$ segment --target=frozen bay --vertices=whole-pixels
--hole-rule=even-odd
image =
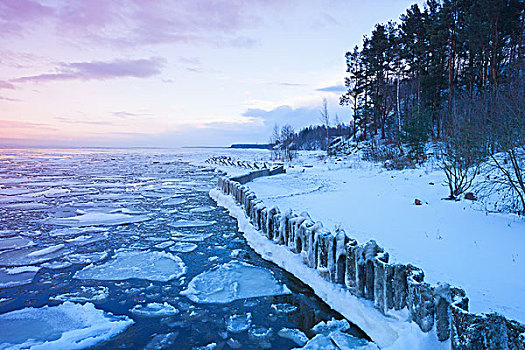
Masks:
[[[245,348],[270,347],[288,350],[297,346],[296,341],[278,335],[281,329],[294,329],[311,339],[317,335],[312,329],[315,325],[341,316],[328,307],[306,286],[289,274],[261,258],[247,245],[234,220],[208,196],[208,191],[215,186],[218,175],[213,169],[189,165],[188,160],[196,158],[187,152],[157,150],[2,150],[0,156],[0,318],[9,328],[9,334],[0,335],[0,348],[27,346],[28,342],[60,344],[70,339],[80,344],[77,348],[111,349],[121,347],[193,349],[213,344],[226,349],[238,346]],[[44,320],[50,317],[61,317],[65,322],[48,325]],[[362,338],[363,334],[353,326],[347,333]],[[73,313],[82,316],[80,320],[67,322]]]

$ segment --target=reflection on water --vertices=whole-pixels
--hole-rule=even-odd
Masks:
[[[298,328],[311,338],[311,328],[319,322],[341,317],[312,294],[311,290],[289,274],[262,259],[249,248],[236,227],[236,222],[209,198],[208,191],[215,185],[216,175],[212,170],[189,165],[186,161],[188,155],[148,150],[119,151],[59,150],[3,150],[0,154],[0,314],[31,307],[55,306],[67,301],[78,303],[92,302],[97,309],[132,319],[134,324],[105,342],[99,342],[96,348],[163,348],[192,348],[215,343],[218,348],[294,348],[297,344],[276,334],[283,328]],[[252,289],[254,297],[221,303],[201,303],[202,299],[180,295],[194,277],[207,271],[239,265],[239,261],[262,269],[243,270],[246,275],[236,271],[200,285],[200,292],[209,294],[212,288],[224,288],[224,281]],[[264,276],[277,284],[258,295],[256,287]],[[22,334],[8,338],[23,342],[28,335]],[[351,329],[354,335],[363,337],[357,329]],[[250,283],[239,284],[239,279],[248,279]],[[45,330],[32,329],[33,334]]]

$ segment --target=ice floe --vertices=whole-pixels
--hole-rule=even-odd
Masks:
[[[194,220],[188,220],[182,219],[169,224],[169,225],[174,228],[185,228],[200,227],[204,227],[213,225],[217,222],[215,221]]]
[[[329,333],[335,331],[345,331],[349,330],[351,326],[350,326],[349,322],[345,319],[338,320],[334,319],[333,319],[326,322],[323,321],[314,326],[312,329],[316,334],[324,334]]]
[[[101,241],[107,239],[108,235],[108,234],[104,232],[102,233],[96,233],[89,235],[83,235],[70,239],[66,240],[66,242],[71,243],[78,246],[82,246],[93,243]]]
[[[155,245],[155,248],[160,249],[164,249],[169,247],[173,245],[176,242],[170,241],[166,241],[159,243]]]
[[[6,288],[11,287],[20,286],[32,283],[33,279],[40,269],[40,267],[28,266],[22,266],[24,267],[4,268],[0,268],[0,288]]]
[[[173,235],[172,233],[172,238],[176,240],[188,242],[202,242],[208,238],[212,236],[212,234],[210,233],[174,233]]]
[[[364,339],[357,338],[340,331],[335,331],[328,334],[318,334],[306,343],[306,345],[299,349],[308,350],[380,350],[375,344],[369,342]]]
[[[271,307],[279,314],[289,315],[294,313],[298,311],[298,307],[290,304],[282,303],[284,304],[272,304]]]
[[[280,284],[269,270],[238,261],[231,261],[216,268],[209,270],[198,275],[191,280],[186,290],[182,291],[181,294],[187,296],[191,301],[202,303],[228,303],[235,300],[257,297],[287,294],[291,293],[289,289],[284,285]]]
[[[162,203],[162,206],[174,206],[183,204],[187,202],[187,200],[182,198],[170,198]]]
[[[0,251],[4,250],[17,249],[18,249],[35,245],[35,243],[31,240],[27,238],[18,236],[19,237],[12,237],[4,238],[0,239]]]
[[[83,227],[88,226],[109,226],[120,225],[143,222],[146,221],[151,220],[151,216],[141,215],[131,215],[119,213],[89,212],[87,214],[64,218],[52,218],[47,221],[50,224],[61,226]]]
[[[42,203],[26,202],[28,203],[14,203],[2,205],[4,209],[17,210],[40,210],[49,208],[50,206],[46,204]]]
[[[198,246],[197,245],[193,243],[183,242],[177,242],[168,249],[173,252],[177,252],[186,253],[194,251]]]
[[[91,287],[81,286],[79,291],[66,293],[57,295],[50,298],[51,300],[60,301],[82,302],[95,301],[101,301],[107,298],[109,294],[109,290],[108,287],[102,286]]]
[[[190,209],[190,212],[193,213],[206,213],[214,210],[215,209],[214,207],[204,206],[202,207],[197,207]]]
[[[177,345],[176,340],[178,336],[179,332],[173,332],[165,334],[159,334],[155,335],[145,347],[144,350],[150,350],[169,349],[173,349]]]
[[[358,338],[344,332],[349,330],[351,326],[345,319],[339,320],[333,319],[326,322],[322,321],[311,329],[318,335],[307,341],[305,345],[299,349],[312,350],[337,350],[341,349],[346,350],[351,350],[355,349],[364,350],[378,350],[378,347],[374,344],[369,342],[365,339]],[[282,329],[279,335],[283,336],[286,334],[290,335],[290,329],[281,335]]]
[[[4,238],[11,237],[15,236],[17,234],[16,231],[12,230],[0,230],[0,238]]]
[[[67,261],[50,261],[52,262],[48,262],[40,264],[40,266],[48,269],[55,270],[71,267],[72,265],[73,264]]]
[[[73,264],[89,264],[99,262],[107,258],[108,254],[107,252],[94,252],[90,253],[82,253],[70,254],[66,257],[67,261],[68,261]]]
[[[162,303],[150,303],[142,305],[137,305],[130,310],[133,314],[146,317],[164,317],[173,316],[179,313],[179,310],[174,307],[166,302]]]
[[[12,267],[17,266],[34,265],[52,260],[61,257],[67,253],[69,249],[65,249],[63,243],[58,245],[50,246],[44,248],[35,246],[14,250],[4,252],[0,254],[0,266],[7,266]]]
[[[177,256],[170,253],[154,251],[118,251],[110,260],[103,264],[99,265],[90,265],[79,271],[73,277],[77,279],[98,280],[116,280],[141,279],[166,282],[172,279],[180,277],[185,273],[186,267],[182,260]]]
[[[67,228],[63,228],[52,230],[49,234],[50,238],[51,237],[76,236],[77,235],[88,233],[94,233],[107,232],[108,230],[107,228],[89,227],[69,227]]]
[[[97,309],[90,302],[83,305],[68,302],[55,306],[46,306],[39,308],[25,308],[0,315],[0,349],[81,349],[93,346],[107,340],[123,331],[134,322],[126,316],[116,316]]]
[[[231,315],[226,321],[226,329],[231,333],[237,333],[242,332],[246,330],[250,327],[251,323],[252,316],[250,312],[245,314],[235,315]]]
[[[307,336],[301,331],[298,329],[283,328],[277,333],[280,337],[285,338],[291,340],[300,346],[304,346],[309,340]]]

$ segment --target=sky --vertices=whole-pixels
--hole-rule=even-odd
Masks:
[[[338,106],[339,96],[344,92],[345,53],[361,43],[363,35],[369,35],[376,24],[398,19],[415,0],[102,0],[0,0],[0,146],[77,147],[81,146],[128,147],[226,146],[232,143],[266,143],[274,125],[291,124],[296,130],[312,124],[320,124],[320,110],[323,98],[327,99],[331,119],[348,123],[351,117],[351,108]]]

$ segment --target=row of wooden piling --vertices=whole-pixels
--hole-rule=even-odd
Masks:
[[[408,264],[389,263],[389,254],[373,240],[361,245],[340,229],[331,232],[319,222],[314,222],[306,211],[299,214],[291,210],[282,213],[277,207],[267,207],[244,183],[268,174],[255,172],[238,179],[231,179],[224,176],[219,178],[218,187],[224,193],[232,196],[243,208],[252,225],[275,244],[283,245],[296,254],[301,254],[306,265],[317,270],[322,277],[347,289],[356,296],[371,300],[379,311],[386,315],[390,310],[408,309],[411,320],[417,324],[423,332],[428,332],[435,328],[439,341],[451,340],[451,348],[456,349],[525,349],[525,326],[496,314],[473,314],[468,312],[468,299],[464,290],[443,283],[433,286],[424,281],[424,272],[418,267]]]

